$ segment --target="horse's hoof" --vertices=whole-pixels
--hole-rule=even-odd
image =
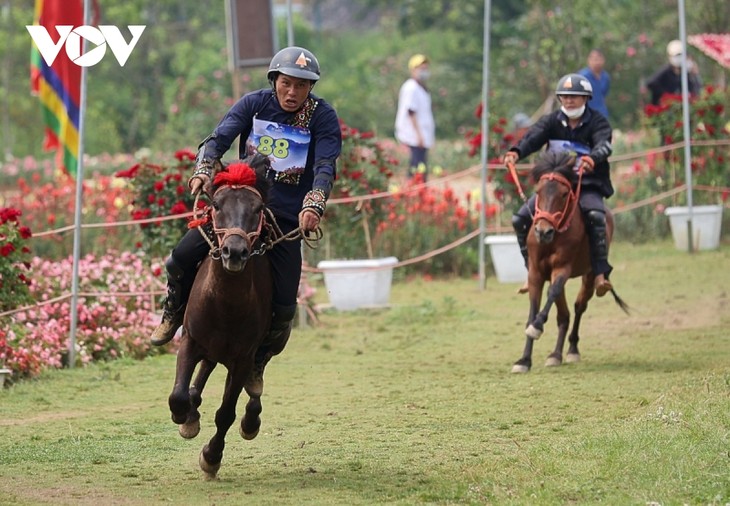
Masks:
[[[239,432],[242,438],[246,440],[252,440],[257,437],[260,428],[261,422],[260,416],[256,418],[256,426],[254,430],[250,432],[246,432],[242,423],[239,427]]]
[[[543,332],[531,324],[526,328],[525,333],[527,337],[532,339],[534,340],[538,340],[541,336]]]
[[[200,424],[199,420],[195,420],[194,422],[186,423],[179,426],[179,433],[182,437],[186,439],[190,439],[194,438],[199,434],[200,430]]]
[[[199,456],[199,464],[201,469],[205,474],[206,480],[217,480],[217,472],[219,471],[221,464],[220,462],[216,464],[210,464],[206,461],[204,455],[202,450]]]
[[[252,440],[256,438],[259,432],[259,429],[257,429],[252,433],[245,433],[241,427],[240,429],[240,434],[243,439],[248,440]]]
[[[576,363],[580,362],[580,355],[578,354],[574,354],[570,353],[566,355],[566,362],[569,363]]]
[[[514,364],[511,370],[512,373],[521,374],[527,373],[530,370],[528,366],[519,364]]]
[[[562,364],[562,360],[558,358],[554,357],[550,356],[552,357],[548,357],[545,363],[546,368],[547,367],[552,367],[559,366]]]

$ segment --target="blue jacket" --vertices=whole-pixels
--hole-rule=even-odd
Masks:
[[[329,196],[330,186],[336,175],[336,160],[340,154],[342,142],[340,124],[336,112],[333,107],[317,96],[310,94],[317,104],[308,126],[311,136],[305,169],[297,185],[274,182],[269,193],[268,206],[274,213],[276,217],[296,222],[305,194],[323,181],[329,181],[328,187],[323,189]],[[283,110],[271,89],[263,89],[246,94],[231,107],[210,136],[204,142],[206,149],[206,156],[210,155],[220,159],[231,146],[239,136],[239,158],[246,158],[246,141],[251,133],[254,117],[264,120],[285,124],[292,124],[295,114]]]

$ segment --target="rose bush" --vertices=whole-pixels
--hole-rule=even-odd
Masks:
[[[521,206],[523,202],[519,194],[517,185],[510,171],[501,168],[489,168],[487,174],[488,188],[500,207],[499,217],[508,217]],[[511,131],[507,129],[508,121],[505,117],[491,116],[488,121],[489,131],[487,142],[487,164],[501,165],[504,153],[520,139],[526,129],[520,129]],[[482,130],[472,130],[467,132],[466,137],[467,142],[470,147],[469,155],[473,157],[480,153],[482,138]],[[530,194],[532,185],[529,177],[530,169],[517,169],[519,181],[526,195]],[[481,102],[475,110],[475,118],[481,119],[483,111]],[[509,223],[500,223],[500,225],[509,225]]]
[[[157,164],[144,160],[127,169],[116,173],[116,177],[127,179],[131,194],[131,217],[136,220],[144,220],[152,218],[164,218],[189,212],[193,209],[194,199],[188,189],[187,182],[192,173],[196,154],[188,150],[179,150],[174,155],[175,162]],[[139,224],[144,238],[135,245],[147,253],[153,258],[166,257],[186,231],[186,219],[172,219]],[[204,206],[206,202],[200,201],[199,205]]]
[[[32,298],[29,289],[31,281],[29,276],[31,253],[28,241],[32,235],[31,229],[20,224],[19,218],[22,213],[18,209],[10,208],[1,208],[0,213],[0,312],[5,311],[30,302]]]
[[[717,192],[698,192],[698,203],[718,203],[727,199],[726,189],[730,187],[730,171],[727,166],[730,159],[730,119],[726,109],[730,99],[730,88],[718,88],[707,85],[699,95],[690,99],[691,167],[694,185],[717,188]],[[644,109],[644,126],[655,132],[663,145],[681,142],[683,138],[683,126],[682,99],[681,95],[664,95],[659,105],[648,104]],[[683,151],[679,149],[668,153],[664,156],[650,158],[650,171],[663,173],[663,180],[668,189],[684,182]]]

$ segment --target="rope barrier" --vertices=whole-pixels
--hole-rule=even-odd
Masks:
[[[80,297],[96,298],[109,297],[135,297],[148,296],[152,297],[167,294],[162,290],[153,290],[144,292],[81,292],[77,295]],[[6,311],[0,313],[0,318],[21,312],[39,308],[48,305],[63,301],[72,297],[72,293],[65,293],[59,296],[32,304],[16,308]]]
[[[407,187],[393,192],[387,191],[360,196],[330,199],[327,205],[347,204],[416,193],[425,188],[444,184],[481,172],[481,166],[477,165],[456,173]],[[480,230],[476,229],[450,243],[418,256],[399,261],[395,264],[388,265],[357,268],[357,270],[377,270],[398,268],[423,262],[460,246],[476,237],[480,234]],[[193,217],[193,211],[172,215],[107,223],[91,223],[81,224],[81,229],[102,228],[150,224]],[[686,191],[687,185],[683,184],[672,189],[642,200],[613,209],[613,214],[620,214],[653,204]],[[639,158],[644,158],[652,154],[659,154],[685,147],[684,141],[648,150],[611,157],[610,162],[626,161]],[[165,295],[163,289],[144,292],[83,292],[78,295],[84,297],[150,297]],[[72,297],[69,292],[54,298],[0,313],[2,317],[63,301]],[[73,230],[73,225],[32,234],[33,239],[59,234]],[[692,141],[690,146],[730,146],[730,140],[716,140],[714,141]],[[694,187],[696,190],[714,192],[730,192],[730,188],[699,185]],[[495,226],[487,229],[487,233],[498,233],[511,232],[511,228]],[[325,270],[303,265],[302,271],[312,273],[324,273]],[[502,164],[487,164],[487,168],[493,170],[506,170]],[[531,168],[530,164],[521,164],[516,167],[522,169]],[[338,269],[337,272],[346,272],[352,269]]]

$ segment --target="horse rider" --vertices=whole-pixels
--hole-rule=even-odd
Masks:
[[[556,91],[557,99],[561,105],[560,109],[542,116],[504,156],[505,165],[515,164],[519,160],[541,149],[569,151],[576,156],[576,171],[581,167],[584,172],[581,181],[579,205],[583,216],[590,246],[591,264],[595,279],[596,296],[602,297],[613,288],[608,278],[613,269],[608,262],[608,249],[606,215],[603,199],[611,196],[614,192],[610,177],[609,157],[612,153],[612,129],[606,117],[586,105],[593,92],[590,82],[582,75],[573,73],[563,76],[557,84]],[[528,256],[527,239],[534,215],[536,195],[532,195],[513,216],[512,222],[526,266]],[[519,289],[519,293],[527,293],[527,283]]]
[[[270,157],[272,168],[266,174],[272,184],[267,203],[282,232],[286,234],[299,227],[305,232],[314,231],[320,224],[336,175],[336,161],[340,154],[342,142],[340,124],[335,108],[311,92],[320,77],[320,66],[314,54],[305,48],[292,46],[282,49],[271,59],[267,74],[270,87],[247,93],[232,106],[213,131],[199,146],[194,172],[188,182],[191,193],[196,194],[209,185],[220,165],[219,161],[239,136],[239,159],[256,152]],[[163,319],[151,336],[151,344],[160,346],[169,342],[182,324],[186,305],[199,264],[209,252],[210,246],[198,230],[192,228],[183,237],[166,260],[167,282],[167,296],[163,304]],[[297,306],[297,295],[302,269],[301,240],[278,242],[267,254],[270,260],[273,284],[272,317],[270,331],[262,347],[273,344],[282,349],[290,333]]]

